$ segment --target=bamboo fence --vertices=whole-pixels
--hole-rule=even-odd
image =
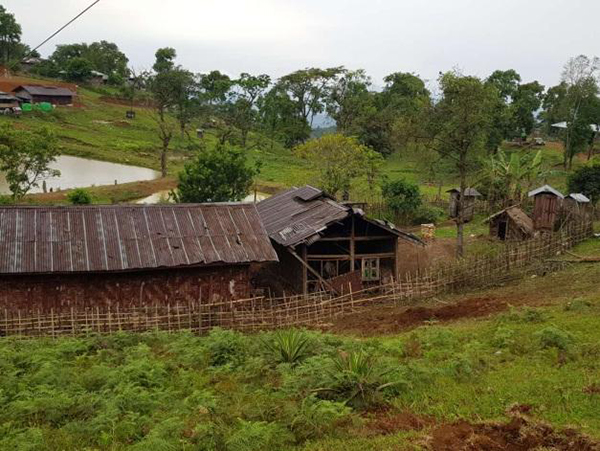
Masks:
[[[278,298],[258,297],[247,299],[213,302],[203,301],[184,303],[157,303],[151,306],[121,308],[118,304],[102,308],[98,307],[81,310],[75,309],[45,312],[26,312],[18,310],[0,310],[0,336],[46,336],[55,337],[69,335],[77,336],[95,333],[108,334],[123,331],[171,331],[188,330],[197,333],[205,333],[216,326],[247,332],[292,327],[304,327],[317,326],[329,323],[336,317],[377,305],[408,305],[416,300],[447,293],[458,292],[499,283],[518,277],[529,271],[547,272],[556,269],[556,263],[545,262],[592,235],[592,230],[590,222],[571,225],[557,233],[544,235],[526,242],[508,243],[495,255],[472,257],[444,265],[436,266],[385,285],[376,286],[353,292],[350,285],[341,295],[334,296],[324,292],[307,295],[282,296]]]

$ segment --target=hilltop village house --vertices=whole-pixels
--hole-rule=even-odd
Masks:
[[[475,188],[466,188],[464,192],[463,210],[463,220],[468,222],[472,220],[474,215],[475,205],[476,200],[482,196]],[[451,218],[456,220],[459,216],[459,203],[461,196],[459,188],[453,188],[447,191],[450,195],[448,216]]]
[[[486,220],[490,226],[490,235],[501,240],[512,241],[519,241],[528,239],[533,237],[535,233],[533,221],[525,212],[516,206],[512,206],[501,211],[493,215]]]
[[[68,105],[73,104],[76,93],[67,88],[62,87],[50,86],[26,85],[22,85],[13,89],[13,94],[23,102],[28,103],[39,103],[46,102],[55,105]]]
[[[249,297],[252,291],[251,274],[254,265],[277,261],[277,256],[261,223],[254,204],[216,204],[43,207],[0,207],[0,309],[40,312],[109,307],[118,303],[122,307],[224,300]]]
[[[411,267],[418,258],[416,248],[423,246],[422,241],[414,235],[400,231],[391,223],[367,218],[361,210],[339,203],[316,188],[308,185],[300,188],[294,188],[257,203],[258,211],[281,262],[277,265],[270,265],[262,278],[268,282],[274,292],[308,293],[321,290],[341,292],[360,289],[366,285],[389,282],[405,269],[404,260]]]
[[[549,185],[545,185],[529,192],[528,196],[534,199],[534,204],[532,217],[533,219],[535,230],[550,232],[554,230],[557,218],[562,202],[564,195]]]

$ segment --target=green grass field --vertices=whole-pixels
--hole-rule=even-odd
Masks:
[[[420,449],[437,426],[461,419],[470,422],[507,421],[507,410],[516,405],[526,406],[531,422],[546,422],[559,431],[569,426],[600,441],[600,293],[598,264],[581,264],[557,273],[482,292],[430,301],[448,305],[466,298],[497,296],[498,301],[512,299],[520,305],[489,317],[438,324],[432,321],[398,334],[367,338],[305,330],[306,346],[296,364],[282,362],[272,332],[248,336],[217,329],[204,338],[186,334],[124,334],[83,338],[0,340],[0,449],[21,450],[294,450],[379,450]],[[389,427],[382,432],[381,422],[402,413],[428,419],[424,428]],[[368,355],[368,369],[335,367],[342,357]],[[600,255],[600,241],[591,239],[573,250],[580,255]],[[366,396],[351,397],[358,385]]]

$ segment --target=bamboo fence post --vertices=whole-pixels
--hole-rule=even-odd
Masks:
[[[55,335],[54,320],[54,310],[55,309],[51,308],[51,330],[52,336],[54,339]]]
[[[75,328],[74,311],[73,307],[72,305],[70,309],[71,315],[71,329],[72,335],[75,335]]]
[[[111,334],[112,332],[112,323],[111,312],[110,303],[107,307],[107,317],[108,329],[108,333]]]

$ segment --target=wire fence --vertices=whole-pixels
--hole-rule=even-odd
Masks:
[[[11,310],[0,311],[0,336],[46,336],[55,337],[69,335],[78,336],[95,333],[108,334],[123,331],[172,331],[187,330],[203,334],[215,327],[220,327],[249,332],[290,327],[316,327],[329,323],[337,317],[377,305],[409,305],[417,300],[438,295],[463,291],[495,284],[519,277],[531,270],[546,272],[563,266],[551,258],[566,251],[593,234],[592,223],[586,222],[569,225],[558,233],[544,235],[525,242],[507,243],[496,255],[476,256],[433,267],[413,275],[408,274],[403,278],[388,284],[353,292],[351,284],[336,296],[323,292],[274,298],[260,297],[220,302],[156,303],[151,306],[122,308],[119,304],[106,307],[87,308],[82,310],[73,307],[50,312]]]

